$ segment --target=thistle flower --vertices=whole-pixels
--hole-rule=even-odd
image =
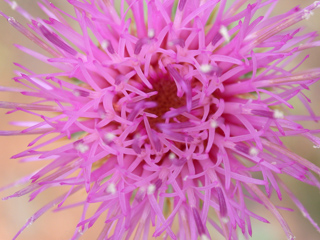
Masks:
[[[38,98],[37,102],[29,103],[0,102],[0,106],[13,112],[20,111],[39,117],[39,122],[15,121],[14,125],[26,127],[21,131],[0,131],[0,135],[14,135],[35,134],[36,138],[29,145],[29,149],[12,157],[28,161],[51,160],[49,164],[30,176],[24,178],[18,182],[30,184],[4,200],[29,194],[31,200],[51,187],[70,186],[69,191],[59,196],[32,216],[14,238],[43,214],[54,207],[60,209],[83,205],[83,213],[72,239],[77,239],[106,212],[105,225],[98,239],[149,239],[149,231],[154,238],[161,235],[168,239],[215,239],[210,230],[214,228],[227,239],[238,239],[237,227],[247,239],[252,235],[251,219],[268,222],[265,218],[254,213],[245,200],[251,200],[266,207],[279,221],[288,239],[294,238],[288,225],[270,198],[275,192],[281,200],[281,192],[286,192],[305,216],[320,231],[304,207],[281,180],[278,174],[285,174],[320,189],[319,181],[312,173],[320,174],[320,168],[287,148],[282,141],[282,137],[303,136],[316,146],[320,146],[320,139],[314,135],[320,131],[306,129],[296,121],[319,120],[313,112],[303,91],[320,79],[320,68],[297,72],[297,66],[289,69],[289,64],[303,51],[320,45],[315,33],[302,33],[300,28],[291,28],[295,24],[309,18],[320,5],[319,0],[304,8],[296,8],[277,16],[270,16],[278,0],[258,0],[251,4],[244,0],[236,0],[227,8],[227,0],[118,0],[67,0],[74,8],[74,15],[57,8],[47,0],[39,1],[39,5],[49,19],[34,18],[14,1],[4,0],[29,21],[28,28],[1,12],[10,24],[47,53],[41,54],[22,46],[17,48],[59,70],[43,75],[17,64],[22,69],[14,79],[23,89],[0,87],[1,91],[16,93]],[[293,115],[287,110],[294,107],[288,101],[295,97],[299,98],[310,113],[310,117]],[[70,205],[63,204],[72,194],[82,191],[86,193],[85,198]],[[48,148],[51,144],[67,138],[68,143],[60,147]],[[88,208],[94,204],[100,204],[95,213],[88,217]],[[267,10],[262,17],[256,12],[267,5]],[[79,30],[75,30],[70,22],[76,23]],[[174,224],[179,224],[180,228],[174,231]],[[261,179],[254,173],[261,173]]]

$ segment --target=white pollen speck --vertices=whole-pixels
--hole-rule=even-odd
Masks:
[[[12,1],[11,6],[12,10],[15,10],[18,6],[18,5],[16,1]]]
[[[288,239],[288,240],[292,240],[296,239],[296,237],[292,235],[290,235]]]
[[[173,160],[177,157],[176,156],[175,154],[171,152],[169,155],[169,159],[172,160]]]
[[[79,97],[80,95],[79,91],[73,91],[74,96]]]
[[[108,45],[109,47],[109,42],[107,40],[103,40],[101,44],[102,49],[107,49]]]
[[[303,10],[303,14],[302,18],[307,20],[311,18],[310,17],[314,15],[315,14],[311,11],[306,9]]]
[[[208,72],[212,71],[212,65],[208,64],[204,64],[200,65],[200,68],[201,72],[206,73],[210,73]]]
[[[313,148],[318,149],[320,149],[320,145],[314,145]]]
[[[206,234],[202,234],[201,236],[201,240],[209,240],[209,238]]]
[[[148,32],[148,36],[149,38],[153,38],[155,36],[155,32],[154,29],[149,29]]]
[[[7,21],[10,22],[15,22],[15,18],[13,17],[8,17]],[[1,14],[1,16],[2,16],[2,15]]]
[[[186,181],[188,177],[188,175],[186,175],[183,179],[183,181]]]
[[[174,47],[174,43],[171,41],[169,41],[168,44],[168,46],[172,47],[173,45]]]
[[[227,42],[230,42],[231,37],[230,36],[228,32],[228,29],[224,26],[222,25],[219,31],[219,32],[222,36]]]
[[[107,193],[115,194],[116,192],[116,188],[114,183],[113,183],[109,184],[109,186],[107,188]]]
[[[218,126],[218,125],[217,121],[213,120],[211,120],[210,123],[210,127],[213,128],[217,128]]]
[[[154,184],[150,184],[147,189],[147,194],[150,195],[154,193],[156,189],[156,186]]]
[[[26,221],[29,222],[28,226],[26,227],[28,227],[33,224],[34,220],[34,217],[31,217]]]
[[[108,132],[110,133],[106,133],[105,135],[105,139],[108,141],[112,141],[115,137],[115,134]]]
[[[277,119],[283,119],[284,117],[284,113],[281,111],[277,109],[276,109],[273,114],[273,117]]]
[[[271,162],[272,165],[276,165],[278,163],[276,162]]]
[[[78,143],[75,147],[75,149],[82,153],[84,153],[88,151],[89,150],[89,146],[83,143]]]
[[[254,157],[258,155],[259,151],[257,148],[253,147],[252,146],[249,150],[249,151],[250,156],[253,156]]]
[[[225,224],[229,222],[229,221],[228,217],[222,217],[222,219],[221,219],[224,224],[225,222]]]

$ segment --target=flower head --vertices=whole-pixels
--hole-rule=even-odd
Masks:
[[[83,205],[83,213],[72,239],[77,239],[106,212],[105,226],[101,232],[100,239],[129,239],[149,239],[149,224],[155,226],[152,237],[163,235],[172,239],[211,239],[210,227],[214,228],[227,239],[238,239],[236,229],[240,228],[244,236],[252,235],[251,218],[269,222],[264,218],[254,213],[244,199],[249,199],[265,206],[279,221],[289,240],[294,237],[285,220],[270,199],[274,191],[281,200],[281,186],[315,227],[319,229],[299,201],[279,178],[277,174],[286,174],[307,184],[319,187],[319,182],[312,173],[320,174],[320,168],[286,148],[280,138],[295,135],[302,136],[319,146],[320,140],[314,135],[317,131],[308,130],[295,121],[319,120],[310,108],[302,91],[320,79],[320,68],[300,72],[288,67],[294,57],[304,50],[320,45],[315,39],[316,33],[302,34],[301,29],[290,28],[295,24],[312,16],[313,11],[320,6],[319,0],[304,9],[296,8],[280,15],[271,17],[272,8],[276,6],[277,0],[264,1],[258,0],[251,4],[244,0],[239,0],[226,7],[227,0],[118,0],[67,0],[74,8],[74,16],[67,13],[45,0],[39,5],[50,18],[46,19],[34,18],[14,1],[4,0],[29,21],[28,29],[13,18],[1,13],[11,25],[43,49],[47,54],[41,54],[21,46],[16,46],[21,50],[59,70],[43,75],[22,67],[14,79],[23,86],[23,90],[1,87],[1,91],[17,92],[40,99],[33,103],[0,102],[0,107],[23,112],[40,117],[37,123],[21,121],[15,125],[26,127],[21,131],[0,131],[1,135],[37,134],[37,138],[29,144],[29,149],[14,156],[30,161],[51,159],[50,163],[22,182],[30,182],[29,186],[4,199],[30,194],[31,200],[50,187],[68,185],[71,189],[39,210],[17,234],[51,208],[61,208],[67,198],[77,192],[86,191],[85,199],[71,206]],[[310,112],[311,117],[291,115],[287,108],[294,108],[288,101],[296,95]],[[88,207],[96,203],[100,204],[93,216],[86,215]],[[47,150],[50,144],[68,138],[63,146]],[[266,6],[271,7],[262,17],[257,11]],[[172,225],[179,223],[179,231],[174,231]],[[253,172],[260,172],[263,178],[258,178]],[[76,30],[70,22],[75,23],[80,30]],[[50,140],[39,142],[44,136]],[[215,211],[215,217],[208,211]]]

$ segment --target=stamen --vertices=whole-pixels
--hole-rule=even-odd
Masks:
[[[224,195],[221,188],[219,187],[216,188],[216,189],[218,197],[219,205],[220,214],[222,218],[223,223],[224,222],[228,222],[227,213],[227,207]]]
[[[212,65],[208,64],[203,64],[200,66],[200,70],[204,73],[208,73],[212,71]]]
[[[219,42],[222,37],[223,36],[219,33],[218,33],[213,37],[212,41],[211,41],[213,46],[216,46],[214,45],[218,43],[218,40]]]
[[[74,145],[75,149],[81,153],[84,153],[88,151],[89,150],[89,146],[83,143],[83,140],[79,140],[79,141],[74,142]]]
[[[107,141],[110,142],[116,137],[116,135],[112,133],[109,132],[104,135],[104,136]]]
[[[206,235],[205,232],[206,234],[205,228],[200,217],[198,212],[196,208],[192,208],[193,214],[194,219],[198,230],[198,232],[200,236],[205,235]]]
[[[157,135],[157,132],[152,129],[151,128],[151,133],[150,135],[152,136],[150,136],[153,143],[156,151],[159,152],[160,152],[162,148],[161,143]]]
[[[87,97],[91,94],[90,93],[81,89],[75,89],[73,92],[73,94],[77,97]]]
[[[106,190],[108,192],[106,193],[115,194],[116,192],[117,191],[114,183],[110,183]]]
[[[16,1],[12,1],[11,4],[12,11],[13,10],[17,10],[15,9],[19,6],[18,5]]]
[[[147,194],[149,195],[154,194],[154,193],[156,189],[156,185],[154,184],[150,184],[147,188]]]
[[[201,240],[210,240],[208,236],[206,234],[202,234],[201,236]]]
[[[275,118],[273,117],[274,115],[274,113],[270,111],[263,110],[259,110],[253,109],[255,110],[251,110],[251,114],[263,117],[271,118]]]
[[[107,50],[108,50],[110,54],[114,54],[115,52],[113,47],[110,41],[108,40],[103,40],[101,44],[102,49]]]
[[[305,9],[303,10],[303,14],[302,18],[307,20],[311,18],[310,17],[314,15],[314,14],[315,13],[310,10]]]
[[[171,47],[175,45],[178,45],[182,48],[186,47],[185,46],[185,40],[180,38],[176,39],[175,39],[168,42],[168,46]]]
[[[143,46],[148,43],[148,39],[144,38],[140,39],[139,39],[136,44],[135,46],[134,53],[134,54],[138,55],[141,51]]]
[[[242,143],[237,143],[234,147],[235,149],[239,151],[248,155],[249,155],[249,147],[246,145]]]
[[[155,32],[154,29],[149,29],[148,32],[148,38],[153,38],[155,36]]]
[[[210,127],[213,128],[217,128],[218,126],[218,122],[215,120],[211,120],[210,123]]]
[[[139,141],[138,138],[135,138],[133,141],[132,146],[133,150],[138,154],[141,154],[141,149],[139,145]]]
[[[157,179],[157,180],[154,185],[155,185],[155,191],[156,191],[160,188],[162,184],[162,180],[161,179]]]
[[[222,36],[227,42],[230,42],[231,38],[228,32],[228,29],[224,26],[222,25],[219,31],[219,32]]]
[[[60,55],[40,39],[31,32],[18,22],[12,17],[8,17],[7,19],[10,24],[20,32],[26,36],[28,38],[46,51],[47,51],[54,56],[59,57],[60,57]]]
[[[176,159],[176,155],[175,154],[171,152],[169,155],[169,159],[172,160]]]
[[[168,64],[167,67],[167,69],[170,74],[175,81],[180,85],[182,89],[185,93],[186,95],[186,99],[187,111],[189,112],[191,111],[192,97],[192,92],[190,84],[187,84],[187,83],[177,70],[170,64]]]
[[[179,159],[177,158],[173,159],[172,163],[176,166],[179,167],[183,166],[187,161],[188,160],[184,157],[183,157]]]
[[[254,157],[258,155],[259,154],[259,150],[257,148],[253,147],[252,146],[249,150],[249,155]]]
[[[180,0],[179,3],[178,7],[179,11],[182,11],[185,5],[187,0]]]
[[[45,27],[42,24],[38,23],[38,26],[41,32],[44,36],[46,38],[52,43],[66,52],[74,56],[77,55],[77,51],[75,50],[71,47],[58,38],[58,36],[52,33]]]
[[[109,41],[105,40],[103,40],[101,44],[101,46],[103,49],[107,49],[107,48],[109,45]]]
[[[284,113],[281,111],[277,109],[276,109],[273,114],[273,117],[277,119],[283,119],[284,117]]]

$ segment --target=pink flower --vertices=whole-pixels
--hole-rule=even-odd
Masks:
[[[52,160],[49,164],[32,175],[19,181],[30,185],[4,199],[30,194],[31,200],[48,188],[64,185],[70,186],[70,190],[58,197],[35,213],[17,234],[14,239],[31,223],[52,208],[67,208],[83,205],[83,213],[72,239],[77,239],[105,213],[107,217],[99,239],[148,239],[150,223],[154,226],[153,237],[163,235],[170,239],[215,239],[209,229],[214,228],[227,239],[238,239],[237,227],[247,239],[252,234],[251,219],[268,222],[265,218],[254,213],[245,200],[249,199],[265,206],[279,221],[288,239],[293,239],[293,233],[270,198],[274,191],[281,200],[281,187],[316,228],[320,230],[303,206],[280,179],[278,174],[285,174],[320,189],[320,183],[312,173],[320,174],[320,168],[286,148],[282,141],[283,137],[295,135],[304,137],[316,146],[320,146],[320,139],[314,135],[320,131],[306,129],[296,121],[319,120],[309,106],[303,91],[320,79],[320,68],[299,72],[288,66],[300,52],[320,45],[314,32],[306,34],[291,26],[310,17],[320,5],[319,0],[304,9],[297,7],[283,14],[270,17],[277,0],[261,1],[249,5],[246,0],[236,0],[228,8],[225,0],[129,0],[125,1],[97,0],[84,1],[69,0],[75,11],[73,15],[57,8],[47,0],[38,3],[48,16],[47,20],[35,18],[13,1],[4,0],[30,22],[27,28],[13,18],[1,13],[11,25],[46,51],[44,55],[22,46],[16,47],[59,70],[43,75],[21,66],[14,80],[20,83],[23,89],[0,87],[1,91],[14,92],[39,98],[38,102],[30,103],[0,102],[0,107],[38,116],[40,121],[33,123],[18,121],[13,124],[26,127],[21,131],[0,131],[0,135],[36,134],[26,151],[13,156],[27,161]],[[291,115],[287,108],[294,108],[288,101],[297,96],[310,112],[310,116]],[[79,191],[86,192],[86,197],[71,205],[64,206],[65,199]],[[69,144],[46,151],[41,148],[64,138],[69,138]],[[100,204],[94,215],[88,217],[87,210],[94,203]],[[256,12],[265,6],[269,7],[262,17]],[[174,223],[180,225],[178,231],[173,230]],[[261,178],[252,175],[255,171],[261,173]],[[44,136],[50,140],[38,143]],[[70,22],[77,23],[77,31]],[[208,213],[212,209],[217,216]]]

